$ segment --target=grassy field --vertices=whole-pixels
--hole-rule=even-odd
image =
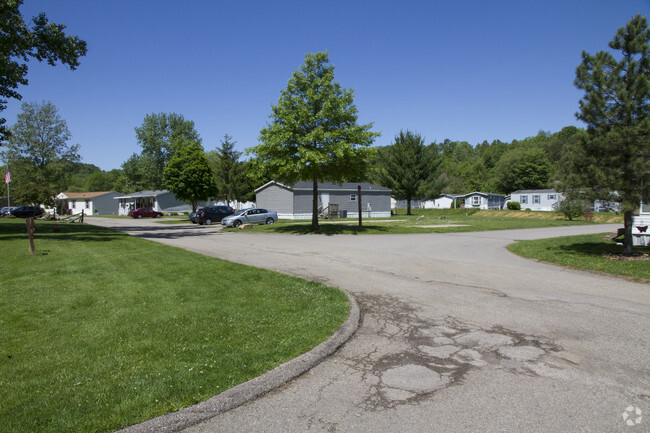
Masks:
[[[584,219],[569,221],[562,215],[551,212],[501,211],[482,211],[471,209],[453,209],[439,210],[429,209],[425,210],[415,209],[409,217],[402,209],[399,214],[386,218],[363,219],[362,228],[358,227],[358,219],[320,220],[318,234],[332,235],[337,234],[396,234],[419,233],[444,233],[545,227],[587,224]],[[313,233],[310,220],[280,220],[276,224],[265,226],[256,226],[248,230],[256,232],[275,232],[280,233],[303,234]],[[595,214],[592,223],[622,223],[622,217],[612,213]]]
[[[647,258],[650,253],[650,247],[635,247],[635,251],[639,257],[635,260],[622,260],[620,256],[622,248],[607,238],[607,234],[596,234],[564,237],[527,241],[521,241],[507,246],[510,251],[521,256],[579,269],[591,270],[614,274],[650,282],[650,262]]]
[[[0,237],[3,253],[0,263],[0,430],[4,432],[92,432],[109,431],[199,402],[260,374],[312,348],[332,334],[348,315],[347,296],[337,289],[274,272],[234,264],[85,224],[59,224],[60,232],[54,233],[54,222],[36,221],[36,257],[29,254],[24,220],[0,219]]]

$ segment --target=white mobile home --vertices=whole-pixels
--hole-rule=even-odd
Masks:
[[[476,208],[486,210],[503,209],[505,202],[505,196],[493,193],[473,192],[460,197],[464,202],[464,208]]]
[[[84,213],[88,215],[109,215],[118,214],[118,206],[114,199],[116,197],[121,196],[121,193],[113,191],[105,191],[101,192],[62,192],[54,198],[61,204],[56,206],[61,212],[73,215]]]
[[[533,211],[555,211],[560,201],[564,199],[563,195],[552,189],[540,189],[538,190],[519,190],[511,193],[511,201],[519,202],[522,210],[529,209]]]

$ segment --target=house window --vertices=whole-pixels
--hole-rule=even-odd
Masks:
[[[540,204],[540,195],[533,195],[533,204]]]
[[[479,206],[480,204],[480,197],[478,196],[473,196],[472,199],[472,205],[475,206]]]
[[[556,200],[556,194],[548,194],[547,198],[549,199],[547,200]]]
[[[86,199],[85,204],[86,209],[89,209],[90,207],[90,202],[91,201],[87,200]]]
[[[357,195],[355,194],[351,194],[350,197],[350,201],[356,201],[357,199]]]
[[[75,200],[71,200],[70,203],[70,209],[72,209],[76,208],[76,202]]]
[[[523,204],[527,204],[528,202],[528,196],[526,195],[521,195],[520,198],[520,203]]]

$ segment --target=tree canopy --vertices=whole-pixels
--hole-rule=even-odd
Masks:
[[[64,31],[66,27],[49,21],[44,13],[32,18],[30,26],[25,22],[19,10],[23,0],[2,0],[0,4],[0,32],[1,36],[0,77],[0,112],[6,109],[9,98],[20,100],[21,96],[17,90],[19,85],[27,85],[28,62],[29,58],[34,58],[39,61],[44,61],[53,66],[60,62],[73,70],[79,66],[79,59],[87,53],[86,42],[75,36],[67,36]],[[4,125],[7,121],[0,117],[0,142],[7,139],[8,130]]]
[[[391,188],[393,196],[398,199],[405,199],[407,203],[407,214],[411,215],[411,199],[436,198],[440,195],[442,185],[437,180],[437,170],[440,160],[437,146],[426,147],[423,137],[418,134],[407,130],[396,134],[393,145],[380,149],[378,156],[378,162],[379,168],[376,175],[378,183],[386,187]]]
[[[138,142],[142,148],[143,165],[139,167],[142,177],[146,179],[145,183],[149,189],[163,189],[164,183],[162,174],[166,164],[178,149],[188,143],[202,143],[193,121],[185,120],[183,116],[175,113],[159,113],[146,115],[141,126],[135,128],[136,135]],[[138,160],[131,163],[138,163]]]
[[[209,166],[207,158],[201,145],[196,142],[188,142],[178,146],[176,151],[166,164],[163,174],[165,185],[178,199],[189,203],[195,212],[198,202],[207,200],[215,191],[212,172]]]
[[[276,105],[272,107],[271,121],[260,133],[260,144],[249,150],[255,157],[256,168],[265,174],[285,183],[293,184],[297,181],[313,181],[312,228],[318,229],[318,181],[341,182],[364,171],[366,162],[371,151],[370,146],[379,134],[371,131],[372,124],[357,125],[358,113],[354,103],[353,90],[343,88],[334,79],[334,65],[330,65],[327,51],[306,55],[304,64],[299,70],[294,72]]]
[[[233,137],[226,134],[221,142],[221,146],[215,150],[208,152],[207,157],[214,175],[214,179],[216,190],[216,196],[219,200],[223,200],[228,204],[235,200],[244,201],[250,197],[254,187],[251,183],[246,171],[246,165],[240,159],[242,153],[235,150],[236,141],[233,141]]]
[[[66,184],[66,180],[74,162],[81,161],[78,153],[79,145],[68,145],[71,135],[64,119],[59,115],[56,107],[50,102],[43,103],[22,103],[22,112],[17,115],[17,122],[11,127],[11,134],[6,149],[2,153],[3,158],[7,163],[11,172],[13,194],[19,202],[36,204],[45,203],[52,203],[53,198]]]
[[[650,198],[650,35],[646,17],[638,15],[617,31],[609,47],[620,52],[615,56],[605,51],[600,51],[593,56],[583,51],[581,64],[577,67],[575,85],[585,93],[580,101],[580,109],[576,116],[587,124],[587,132],[575,136],[569,148],[563,153],[563,187],[569,194],[586,198],[618,201],[622,204],[625,226],[624,254],[632,254],[632,215],[642,201],[648,202]]]

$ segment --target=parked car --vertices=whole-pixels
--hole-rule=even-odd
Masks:
[[[219,222],[230,215],[234,214],[234,210],[231,206],[218,205],[204,208],[198,215],[196,218],[196,222],[201,225],[205,224],[210,225],[215,222]]]
[[[12,207],[3,207],[0,211],[0,217],[4,217],[10,215],[10,211],[14,208]]]
[[[163,216],[162,212],[155,211],[151,209],[147,208],[139,208],[129,213],[129,216],[140,219],[140,218],[147,217],[159,218]]]
[[[230,216],[225,218],[221,222],[222,225],[228,227],[238,227],[242,224],[272,224],[278,220],[277,212],[259,208],[250,208],[241,210]]]
[[[197,223],[196,219],[203,209],[204,208],[199,208],[194,212],[190,213],[188,216],[188,220],[192,222],[193,224]]]
[[[39,217],[43,215],[44,211],[40,207],[28,206],[21,206],[13,208],[9,213],[14,216],[20,218],[35,217]]]

